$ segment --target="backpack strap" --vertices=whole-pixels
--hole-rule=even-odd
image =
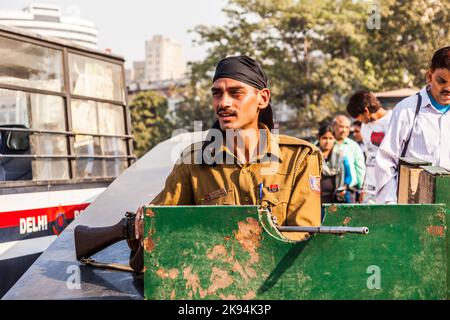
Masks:
[[[406,152],[412,135],[413,130],[415,126],[417,116],[420,110],[422,99],[420,92],[417,93],[418,99],[416,107],[412,126],[410,132],[406,141],[405,140],[405,144],[401,154],[401,157],[405,157]]]

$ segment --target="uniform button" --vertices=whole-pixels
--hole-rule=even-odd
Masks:
[[[278,199],[276,198],[272,201],[274,201],[274,203],[278,203]]]
[[[242,172],[244,174],[248,173],[247,172],[247,169],[243,169]]]
[[[250,200],[248,196],[247,196],[243,199],[247,202]]]

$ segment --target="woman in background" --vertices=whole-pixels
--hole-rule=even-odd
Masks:
[[[334,149],[335,139],[331,125],[325,124],[319,130],[319,135],[318,145],[321,151],[323,158],[323,167],[321,181],[321,199],[322,203],[350,202],[350,195],[348,191],[348,187],[352,180],[349,163],[347,157],[344,156],[342,152],[339,152]]]

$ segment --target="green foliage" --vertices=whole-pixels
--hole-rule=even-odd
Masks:
[[[422,87],[425,82],[425,74],[431,60],[433,52],[439,48],[450,44],[450,0],[415,0],[405,1],[383,0],[381,4],[381,29],[367,30],[368,44],[364,53],[365,59],[372,62],[378,76],[381,80],[379,85],[375,89],[387,90],[410,86]]]
[[[229,55],[247,54],[262,63],[268,75],[274,103],[284,102],[297,109],[296,127],[314,126],[324,118],[329,118],[334,112],[344,110],[347,98],[357,89],[380,91],[424,84],[424,75],[432,54],[436,49],[450,43],[448,28],[450,21],[450,2],[444,0],[380,1],[380,29],[371,29],[366,25],[372,14],[369,5],[373,2],[345,0],[230,0],[224,11],[229,19],[225,26],[197,26],[194,30],[199,36],[198,44],[209,46],[208,56],[203,61],[191,64],[191,90],[186,101],[196,101],[198,108],[205,110],[210,103],[207,97],[214,67],[220,59]]]
[[[157,92],[149,91],[138,93],[133,99],[129,105],[130,109],[132,130],[134,137],[134,152],[139,157],[143,155],[157,144],[162,141],[170,138],[172,132],[174,127],[172,122],[167,118],[168,110],[168,106],[166,98]]]
[[[172,115],[177,128],[192,131],[201,129],[202,130],[206,130],[211,127],[216,118],[211,102],[211,95],[210,93],[211,81],[204,79],[191,79],[190,83],[187,87],[180,90],[176,93],[177,96],[181,96],[182,100],[176,104],[175,110]],[[194,128],[195,121],[201,122],[201,127]]]

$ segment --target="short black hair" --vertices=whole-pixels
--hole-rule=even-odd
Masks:
[[[333,137],[334,136],[334,132],[332,127],[329,123],[325,123],[324,125],[323,123],[319,129],[318,134],[319,139],[321,137],[328,132],[332,133]]]
[[[363,114],[365,108],[369,108],[368,109],[370,113],[374,113],[380,109],[381,105],[377,98],[370,92],[362,90],[353,94],[350,98],[346,108],[348,113],[354,118],[358,117],[361,114]]]
[[[355,126],[361,127],[362,125],[363,124],[359,121],[354,121],[353,124]]]
[[[450,46],[449,46],[438,49],[432,56],[430,68],[432,72],[436,69],[441,68],[445,68],[449,70],[450,70]]]

